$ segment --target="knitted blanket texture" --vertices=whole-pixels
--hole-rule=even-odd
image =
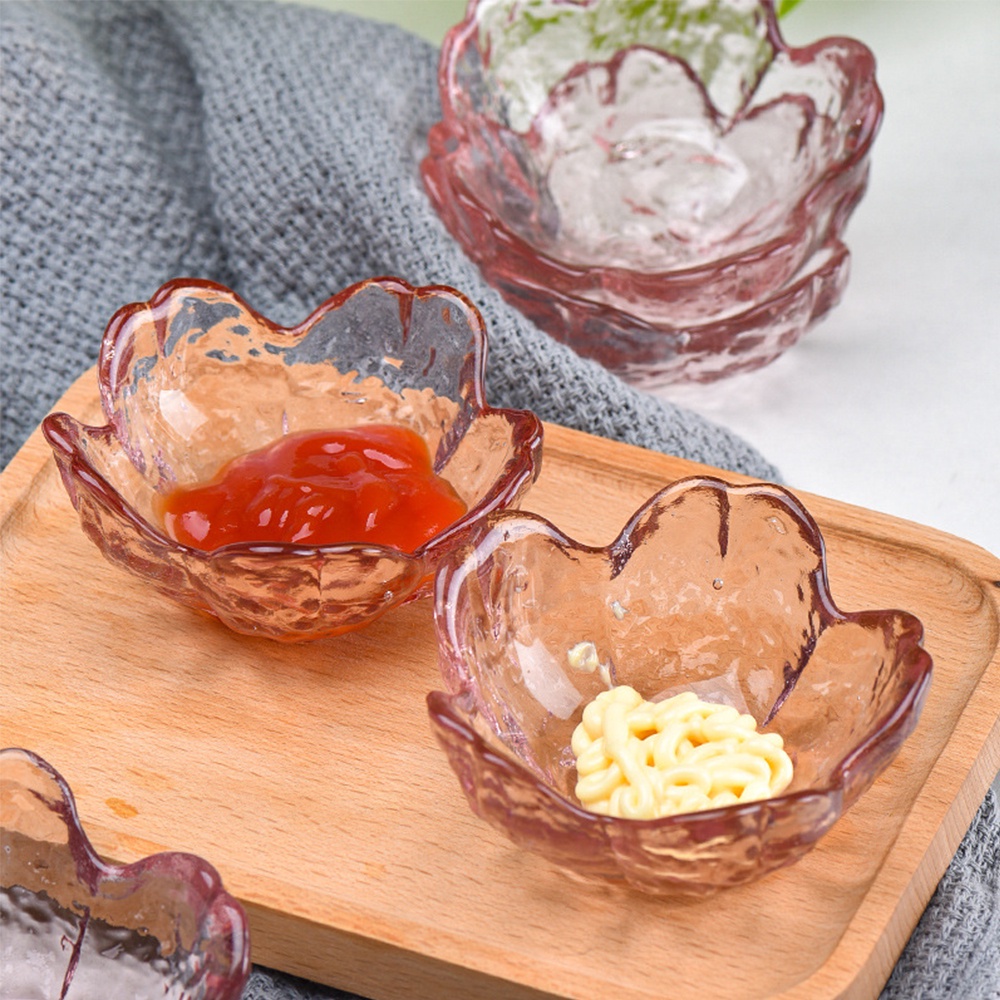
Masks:
[[[498,296],[446,232],[422,190],[418,169],[427,130],[439,118],[436,48],[398,29],[344,14],[269,2],[0,2],[2,92],[0,132],[0,296],[1,468],[70,383],[94,363],[102,331],[117,307],[149,298],[160,285],[175,277],[206,277],[230,286],[259,312],[284,325],[298,323],[335,292],[366,277],[395,274],[413,285],[446,284],[462,290],[482,310],[490,338],[486,398],[494,406],[531,408],[543,419],[765,479],[776,480],[778,471],[750,445],[726,429],[633,388],[544,335]],[[882,997],[981,1000],[1000,997],[1000,822],[992,795],[984,804],[893,973]],[[258,967],[246,989],[245,1000],[313,1000],[350,995]]]

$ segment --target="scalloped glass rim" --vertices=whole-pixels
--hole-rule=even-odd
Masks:
[[[50,413],[42,423],[43,433],[52,450],[67,490],[81,517],[85,531],[109,560],[139,576],[151,579],[164,594],[183,604],[217,616],[236,631],[287,641],[313,640],[363,626],[394,607],[429,594],[434,564],[483,513],[518,503],[540,472],[543,431],[541,421],[530,411],[490,407],[483,398],[488,341],[484,320],[475,305],[458,290],[444,285],[413,286],[398,277],[383,276],[357,282],[321,303],[303,322],[287,328],[271,322],[229,288],[205,279],[178,278],[164,284],[147,302],[130,303],[115,312],[102,338],[98,363],[100,397],[107,423],[99,427],[85,425],[67,413]],[[497,418],[509,427],[512,454],[501,475],[465,515],[410,554],[372,543],[313,546],[291,543],[234,543],[209,552],[178,544],[124,499],[117,488],[93,467],[86,454],[87,441],[117,442],[142,476],[147,463],[129,442],[129,431],[118,403],[133,356],[133,330],[152,315],[160,350],[168,333],[161,317],[178,297],[219,296],[233,303],[277,341],[296,342],[330,314],[370,288],[378,288],[397,298],[402,313],[419,300],[442,299],[457,309],[468,326],[472,345],[465,358],[457,391],[463,408],[456,419],[465,434],[479,422]],[[293,629],[269,622],[268,608],[243,601],[237,618],[223,615],[213,590],[224,585],[228,565],[258,566],[261,573],[279,566],[322,565],[355,558],[394,566],[388,600],[345,617],[335,605],[324,606]],[[109,536],[107,527],[136,538],[142,553],[138,558]],[[89,520],[84,514],[84,504],[91,504]]]
[[[18,760],[27,764],[45,783],[53,783],[59,796],[48,800],[37,788],[25,788],[19,806],[34,800],[38,810],[47,810],[66,831],[66,846],[75,867],[75,879],[96,899],[103,885],[114,887],[114,900],[127,899],[145,879],[184,887],[186,902],[194,901],[197,906],[199,950],[204,956],[192,982],[183,983],[184,996],[204,1000],[238,1000],[249,976],[251,960],[249,925],[242,905],[226,891],[215,867],[196,855],[179,852],[161,852],[127,865],[107,863],[98,856],[82,828],[72,792],[64,778],[48,762],[30,750],[12,747],[0,750],[0,762]],[[78,941],[68,956],[63,988],[64,996],[77,970]],[[87,902],[74,897],[54,900],[59,906],[89,914]],[[2,867],[4,889],[20,883],[7,882],[14,865],[9,859]],[[16,832],[11,821],[17,818],[5,812],[4,834]],[[160,905],[166,907],[172,902],[167,898]],[[129,886],[129,892],[123,895],[122,886]]]
[[[474,534],[439,569],[436,582],[435,620],[445,691],[431,691],[426,698],[432,728],[460,782],[471,809],[516,844],[543,856],[557,866],[588,881],[622,884],[656,895],[705,895],[726,887],[753,881],[802,858],[891,762],[917,723],[932,678],[932,659],[922,646],[923,626],[913,614],[898,610],[841,611],[831,598],[822,535],[811,515],[791,492],[770,483],[734,485],[708,475],[679,480],[658,492],[637,510],[613,542],[604,547],[580,544],[540,515],[527,512],[500,512],[483,519]],[[458,622],[467,578],[487,579],[486,558],[475,551],[489,536],[519,539],[536,534],[547,536],[557,550],[600,556],[620,574],[633,554],[637,530],[641,545],[655,512],[697,489],[764,497],[795,522],[816,553],[813,606],[821,622],[818,633],[839,622],[888,631],[894,625],[893,669],[899,672],[901,695],[831,768],[827,780],[761,801],[652,820],[621,819],[591,813],[543,779],[496,731],[491,709],[477,695]],[[713,865],[713,852],[738,845],[740,836],[759,841],[726,871]],[[809,663],[808,656],[783,688],[763,725],[775,718]],[[499,626],[477,606],[475,628],[485,634]],[[475,669],[490,671],[481,651]]]

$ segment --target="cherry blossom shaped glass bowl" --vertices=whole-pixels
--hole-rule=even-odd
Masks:
[[[868,182],[869,154],[884,110],[871,52],[858,41],[835,37],[793,49],[782,40],[772,3],[762,0],[471,0],[466,18],[447,35],[438,68],[443,120],[432,127],[422,171],[427,192],[448,229],[502,294],[551,335],[635,382],[650,385],[682,380],[706,381],[769,363],[840,300],[850,260],[842,233]]]
[[[81,826],[72,794],[64,779],[45,761],[29,751],[11,748],[0,751],[0,832],[2,836],[0,972],[3,996],[26,1000],[83,997],[171,998],[175,1000],[239,1000],[250,970],[250,943],[247,919],[241,905],[224,889],[217,871],[203,859],[184,853],[157,853],[130,865],[109,864],[96,854]]]
[[[111,562],[147,580],[171,600],[214,615],[236,632],[288,641],[311,640],[361,627],[402,603],[429,594],[437,561],[479,515],[519,503],[540,469],[542,426],[531,412],[488,407],[483,396],[488,336],[481,315],[468,299],[445,285],[414,288],[397,278],[366,279],[335,295],[295,328],[280,328],[255,312],[228,288],[202,280],[179,279],[162,286],[149,302],[126,305],[111,320],[100,347],[98,378],[106,425],[90,428],[64,412],[48,415],[42,426],[84,530]],[[165,533],[156,503],[173,489],[207,481],[228,460],[298,431],[336,429],[374,423],[403,425],[416,431],[428,445],[435,472],[449,481],[466,505],[466,514],[411,553],[373,544],[232,543],[209,552],[179,544]]]
[[[428,694],[430,721],[473,811],[519,845],[586,881],[624,884],[652,894],[698,895],[749,882],[802,858],[886,768],[918,720],[931,675],[931,659],[922,646],[922,625],[912,614],[896,610],[839,611],[830,597],[822,537],[813,519],[792,494],[772,484],[736,486],[708,477],[679,480],[650,499],[606,548],[582,546],[536,514],[508,512],[488,517],[442,565],[437,576],[435,618],[445,690]],[[623,683],[653,702],[686,691],[751,714],[763,732],[778,732],[794,765],[794,776],[786,791],[769,799],[650,820],[618,818],[587,811],[574,796],[577,773],[570,739],[586,704],[609,686]],[[593,656],[569,655],[581,643],[593,643]]]

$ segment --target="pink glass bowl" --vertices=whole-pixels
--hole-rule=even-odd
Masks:
[[[647,386],[682,380],[708,381],[770,362],[840,300],[850,262],[842,233],[868,182],[869,154],[884,110],[871,52],[858,41],[833,37],[799,49],[784,44],[770,0],[657,0],[628,9],[614,0],[471,0],[467,16],[445,39],[439,68],[442,120],[432,128],[422,171],[427,192],[450,232],[503,295],[551,335],[633,381]]]
[[[540,470],[542,426],[532,412],[489,408],[483,394],[488,337],[479,311],[459,292],[443,286],[415,288],[396,278],[375,278],[346,288],[295,328],[279,328],[255,312],[228,288],[188,278],[163,285],[149,302],[126,305],[112,318],[102,341],[97,374],[107,425],[89,428],[63,412],[49,415],[42,426],[85,532],[111,562],[148,581],[170,599],[214,615],[237,632],[289,641],[315,639],[361,627],[394,607],[429,593],[437,561],[478,516],[519,502]],[[429,445],[435,471],[449,481],[467,505],[467,514],[411,554],[385,546],[352,544],[321,546],[275,543],[236,543],[208,552],[180,545],[165,534],[154,504],[158,495],[211,478],[223,462],[297,431],[350,427],[369,423],[396,423],[415,429]]]
[[[922,623],[898,610],[839,611],[830,597],[821,532],[794,496],[774,485],[734,486],[710,477],[680,480],[657,494],[632,517],[615,541],[603,549],[581,545],[535,514],[512,512],[490,515],[442,565],[436,580],[435,619],[445,688],[427,696],[431,723],[473,811],[519,845],[588,881],[620,883],[654,894],[703,894],[754,880],[803,857],[885,768],[916,724],[931,677],[931,659],[922,646]],[[658,700],[687,690],[753,715],[762,730],[779,732],[795,766],[788,790],[772,799],[653,820],[620,819],[588,812],[575,799],[576,767],[569,741],[585,705],[610,683],[632,685],[645,699]],[[576,669],[567,653],[580,642],[592,642],[608,679]]]
[[[192,854],[160,853],[125,866],[106,863],[96,855],[80,824],[72,794],[64,779],[44,760],[23,749],[0,750],[0,831],[3,855],[0,894],[3,932],[0,944],[3,996],[27,1000],[85,997],[185,1000],[239,1000],[251,967],[248,922],[240,904],[225,890],[214,867]]]

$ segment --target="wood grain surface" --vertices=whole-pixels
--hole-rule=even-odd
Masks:
[[[511,844],[472,814],[429,729],[424,696],[439,683],[429,602],[408,606],[360,632],[298,647],[237,636],[210,619],[164,602],[141,582],[107,564],[83,535],[41,435],[36,432],[0,478],[2,575],[1,742],[34,750],[61,772],[75,793],[84,827],[100,854],[124,863],[161,850],[192,851],[213,863],[250,914],[254,961],[381,1000],[421,998],[647,998],[876,997],[1000,765],[1000,560],[961,538],[798,492],[824,531],[834,598],[843,609],[902,607],[922,619],[936,671],[920,724],[891,767],[803,861],[758,883],[698,901],[652,899],[629,890],[583,886]],[[677,477],[708,471],[737,482],[743,477],[548,425],[542,475],[525,504],[584,542],[605,544],[654,491]],[[81,419],[102,423],[93,372],[85,374],[58,405]]]

